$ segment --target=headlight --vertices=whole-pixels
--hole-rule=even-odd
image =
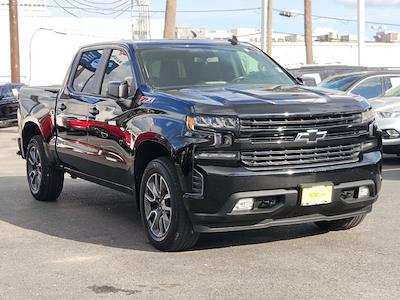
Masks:
[[[383,112],[379,112],[379,116],[382,118],[396,118],[400,117],[400,111],[395,111],[389,112],[381,111]]]
[[[190,130],[199,129],[224,129],[233,130],[238,128],[238,119],[235,117],[229,117],[211,116],[201,115],[199,116],[191,117],[187,117],[187,126]]]
[[[362,116],[361,116],[363,124],[365,122],[366,122],[370,121],[374,119],[374,111],[371,109],[368,110],[363,112],[362,111]]]

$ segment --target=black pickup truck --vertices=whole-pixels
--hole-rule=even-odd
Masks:
[[[153,245],[161,250],[175,251],[193,247],[200,233],[224,232],[265,228],[272,226],[313,222],[327,230],[349,229],[359,224],[377,199],[381,184],[381,136],[375,124],[371,108],[362,97],[342,95],[338,92],[304,87],[282,67],[254,46],[234,41],[176,41],[118,42],[90,45],[79,50],[61,87],[26,87],[21,90],[19,112],[19,146],[26,163],[28,181],[31,193],[37,200],[50,201],[58,198],[62,190],[65,173],[131,194],[138,204],[146,234]]]

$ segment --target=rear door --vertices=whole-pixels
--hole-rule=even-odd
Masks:
[[[104,49],[92,48],[81,50],[71,67],[70,76],[67,81],[64,89],[60,95],[57,102],[56,124],[57,132],[57,153],[59,158],[65,166],[83,173],[88,173],[90,166],[87,162],[88,156],[92,155],[98,150],[91,148],[87,141],[89,114],[89,108],[96,99],[96,93],[99,89],[99,67],[104,57]]]
[[[88,143],[92,149],[96,149],[96,155],[90,155],[88,159],[91,166],[89,174],[105,180],[125,186],[130,186],[132,174],[131,169],[131,135],[126,129],[125,122],[127,113],[132,114],[132,110],[136,91],[136,82],[128,50],[123,48],[107,49],[107,61],[102,67],[103,80],[100,88],[97,102],[89,105],[89,113]],[[109,82],[122,82],[125,81],[128,83],[128,97],[122,99],[113,97],[108,94],[107,90]]]

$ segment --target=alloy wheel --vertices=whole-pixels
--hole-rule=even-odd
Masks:
[[[28,169],[28,178],[31,189],[35,194],[39,191],[42,178],[42,166],[38,148],[36,146],[32,146],[29,150],[27,159]]]
[[[146,221],[149,228],[154,237],[159,240],[162,240],[167,234],[171,224],[172,211],[170,190],[166,181],[162,175],[158,173],[154,173],[147,179],[144,195],[144,212]]]

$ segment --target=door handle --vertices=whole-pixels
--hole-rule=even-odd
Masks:
[[[96,107],[92,107],[89,111],[90,114],[94,116],[98,115],[100,112]]]
[[[63,111],[67,109],[67,106],[63,103],[62,102],[59,106],[59,108],[62,112]]]

